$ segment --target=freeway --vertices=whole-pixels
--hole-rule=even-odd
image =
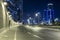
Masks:
[[[3,31],[3,35],[0,35],[0,40],[60,40],[60,30],[55,29],[51,30],[53,29],[44,28],[36,27],[28,26],[24,27],[20,26],[15,27],[9,28],[9,30],[8,30],[4,33]]]

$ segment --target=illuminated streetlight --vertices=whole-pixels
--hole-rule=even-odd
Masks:
[[[7,2],[4,2],[5,7],[7,4],[8,6]]]
[[[38,14],[35,14],[35,16],[38,16]]]
[[[59,20],[57,17],[54,21],[55,21],[55,22]]]
[[[40,13],[41,12],[39,12],[34,15],[37,17],[38,17],[38,23],[39,25],[39,21],[40,19],[39,20],[40,15],[39,17]]]
[[[52,3],[49,3],[48,6],[53,5]]]
[[[39,12],[35,14],[36,17],[39,16],[40,12]]]
[[[7,13],[10,14],[9,10]]]

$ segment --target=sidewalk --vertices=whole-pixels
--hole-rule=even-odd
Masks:
[[[38,27],[50,28],[56,29],[60,29],[60,26],[40,26]]]
[[[56,32],[60,31],[60,29],[53,28],[45,27],[33,26],[35,27],[27,25],[23,27],[27,28],[25,29],[31,30],[37,32],[40,30],[46,29],[49,30],[56,31]]]
[[[4,28],[0,29],[0,37],[1,37],[8,31],[13,28],[19,26],[17,24],[6,28]]]

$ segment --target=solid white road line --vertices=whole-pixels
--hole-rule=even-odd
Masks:
[[[1,36],[0,39],[2,38]]]
[[[16,40],[16,31],[18,30],[15,31],[14,40]]]

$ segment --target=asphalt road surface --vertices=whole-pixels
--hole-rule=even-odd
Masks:
[[[8,30],[8,31],[6,31],[6,33],[3,34],[3,35],[0,35],[0,40],[60,40],[60,30],[51,30],[51,29],[48,29],[46,28],[44,29],[44,28],[41,28],[41,29],[37,28],[33,30],[33,29],[27,29],[25,27],[14,27]],[[37,29],[37,30],[36,30]],[[38,29],[39,29],[39,30]]]

